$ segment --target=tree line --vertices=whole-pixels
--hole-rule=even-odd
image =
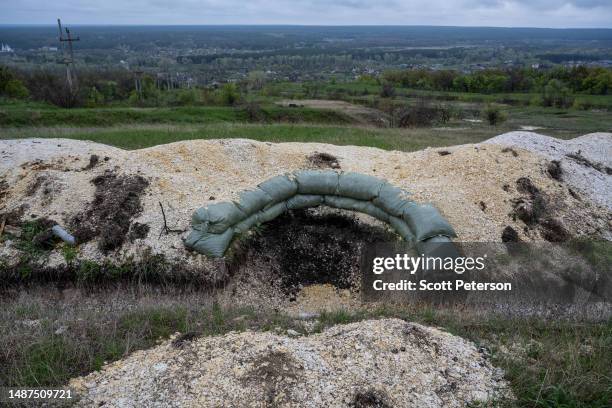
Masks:
[[[244,79],[235,83],[222,84],[218,87],[191,88],[181,88],[168,77],[146,74],[139,76],[140,88],[137,92],[135,74],[126,70],[80,70],[77,85],[70,89],[66,86],[65,73],[61,70],[17,70],[0,66],[0,96],[10,98],[42,101],[63,107],[85,106],[90,107],[124,104],[140,106],[221,105],[233,105],[252,92],[263,92],[267,79],[264,71],[253,71]],[[579,66],[572,68],[561,67],[545,70],[527,68],[505,69],[490,69],[467,73],[450,70],[437,70],[415,69],[384,72],[381,78],[369,78],[381,85],[381,98],[393,97],[395,86],[433,91],[449,91],[490,94],[494,93],[535,92],[540,94],[537,105],[567,107],[574,105],[574,94],[584,94],[607,95],[612,94],[612,69]],[[317,82],[311,85],[318,89],[324,88],[326,84]]]
[[[213,105],[234,105],[241,98],[238,85],[227,83],[217,89],[181,87],[169,78],[148,74],[139,75],[140,91],[136,89],[136,74],[125,70],[79,70],[78,79],[72,88],[68,88],[64,71],[59,69],[33,70],[15,70],[0,65],[0,97],[40,101],[67,108],[76,107],[96,107],[114,105],[124,105],[153,107],[160,106]]]
[[[557,88],[565,88],[567,92],[598,95],[607,95],[612,94],[612,69],[597,67],[578,66],[576,67],[557,67],[549,69],[520,68],[502,69],[486,69],[469,73],[464,73],[453,70],[438,70],[418,69],[396,70],[387,71],[383,75],[383,80],[396,86],[433,91],[448,91],[478,93],[544,92],[547,86]]]

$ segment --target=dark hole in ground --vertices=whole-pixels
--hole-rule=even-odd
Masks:
[[[289,296],[295,296],[303,286],[314,284],[331,284],[340,289],[354,288],[359,280],[360,256],[363,246],[370,243],[394,241],[398,239],[396,235],[382,227],[359,222],[352,214],[343,212],[325,212],[315,209],[291,211],[263,225],[262,231],[250,238],[241,245],[246,255],[241,260],[251,262],[258,258],[268,265],[279,281],[281,289]]]
[[[309,156],[308,157],[308,161],[312,164],[317,167],[327,167],[336,169],[340,168],[340,166],[338,158],[328,153],[321,152],[316,152]]]
[[[366,390],[368,391],[357,392],[353,398],[353,400],[350,405],[351,408],[391,408],[386,395],[379,391],[373,390]]]
[[[548,174],[554,179],[560,181],[562,181],[563,170],[562,170],[560,161],[554,160],[548,163],[547,170]]]
[[[444,156],[452,154],[450,153],[452,152],[445,150],[441,150],[443,151],[438,151],[438,153],[440,156]]]
[[[519,241],[519,237],[518,233],[515,229],[510,226],[506,226],[503,231],[501,236],[502,242],[506,243],[509,242],[517,242]]]
[[[85,211],[75,216],[70,222],[76,239],[79,244],[86,242],[96,237],[99,238],[98,248],[104,251],[108,251],[120,248],[129,232],[132,218],[142,211],[140,199],[149,182],[140,176],[120,176],[108,171],[90,181],[96,186],[93,200]]]

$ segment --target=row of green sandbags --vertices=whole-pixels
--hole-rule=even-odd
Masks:
[[[244,233],[254,226],[274,219],[286,211],[323,205],[365,213],[391,225],[400,236],[410,242],[422,242],[434,237],[455,237],[455,232],[434,206],[417,204],[407,198],[407,192],[375,177],[353,172],[340,173],[333,171],[303,170],[291,174],[276,176],[258,185],[255,189],[241,192],[237,201],[216,203],[196,210],[192,217],[192,231],[185,240],[186,246],[200,253],[213,257],[222,257],[236,234]]]

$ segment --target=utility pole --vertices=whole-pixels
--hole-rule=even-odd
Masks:
[[[73,43],[75,41],[79,41],[80,37],[72,38],[69,28],[65,27],[66,36],[64,36],[60,19],[58,18],[59,39],[62,51],[63,62],[66,66],[66,78],[71,97],[72,95],[73,97],[77,79],[74,68]]]

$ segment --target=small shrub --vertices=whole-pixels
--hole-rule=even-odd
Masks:
[[[178,92],[177,99],[176,103],[181,106],[189,106],[194,105],[198,102],[199,94],[195,90],[191,89],[185,89]]]
[[[27,98],[30,95],[28,90],[21,81],[16,79],[11,79],[13,80],[8,81],[4,88],[6,95],[12,98],[23,99]]]
[[[584,99],[576,98],[572,104],[572,108],[578,110],[589,110],[593,108],[593,104],[589,101]]]
[[[240,99],[240,95],[238,89],[236,85],[232,83],[227,83],[222,87],[220,95],[220,101],[222,105],[230,106],[234,106]]]
[[[384,83],[382,87],[380,96],[384,98],[391,98],[395,97],[395,89],[392,84],[388,83]]]
[[[574,99],[572,95],[571,97],[571,92],[567,86],[560,81],[556,79],[551,79],[544,88],[542,97],[543,101],[543,106],[547,106],[559,108],[568,108],[573,105]]]
[[[545,105],[544,104],[542,96],[533,96],[529,101],[529,105],[532,106],[536,106],[540,107]]]
[[[481,113],[482,117],[488,124],[492,126],[496,126],[502,123],[507,119],[505,113],[501,111],[498,107],[490,105],[486,106]]]
[[[86,107],[92,108],[95,107],[100,106],[104,104],[104,96],[101,92],[100,93],[96,87],[91,87],[90,91],[89,92],[85,103]]]
[[[259,122],[265,120],[265,115],[262,109],[260,104],[256,102],[250,102],[246,104],[244,109],[248,121],[253,122]]]
[[[430,126],[435,123],[446,123],[450,118],[451,114],[448,109],[440,105],[432,105],[422,99],[414,106],[402,109],[401,109],[394,114],[397,125],[402,128],[409,127],[423,127]]]
[[[63,256],[67,263],[71,263],[76,260],[78,253],[76,248],[72,246],[68,245],[64,245],[61,250]]]

